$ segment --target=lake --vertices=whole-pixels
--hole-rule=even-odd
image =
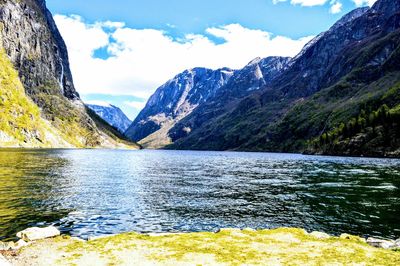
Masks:
[[[83,238],[131,231],[142,232],[176,232],[213,231],[224,227],[253,228],[300,227],[309,230],[317,230],[337,235],[344,232],[365,236],[380,236],[394,239],[400,237],[400,160],[392,159],[348,158],[298,155],[294,154],[220,152],[172,151],[74,150],[24,150],[0,149],[0,239],[11,239],[17,231],[33,226],[55,225],[65,233]]]

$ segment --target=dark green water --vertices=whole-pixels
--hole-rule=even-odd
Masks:
[[[344,232],[367,236],[371,235],[392,238],[400,238],[400,160],[356,158],[318,157],[287,154],[217,152],[81,150],[0,150],[0,237],[6,239],[14,236],[16,232],[29,226],[54,224],[66,233],[84,238],[91,236],[133,231],[144,232],[167,232],[212,231],[222,227],[237,227],[270,228],[285,226],[296,227],[336,234]]]

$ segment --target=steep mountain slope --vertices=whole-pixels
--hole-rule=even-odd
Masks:
[[[0,112],[1,116],[0,123],[0,143],[3,146],[40,146],[68,146],[68,143],[58,136],[57,131],[51,128],[51,126],[42,119],[40,115],[40,109],[26,95],[22,84],[13,66],[4,51],[0,49]]]
[[[157,148],[170,144],[171,140],[168,134],[169,129],[182,119],[192,112],[195,108],[204,103],[211,97],[215,95],[216,91],[227,82],[233,74],[233,70],[225,68],[214,71],[209,69],[201,68],[194,68],[196,69],[187,70],[175,77],[159,88],[151,97],[145,107],[138,116],[126,132],[125,135],[129,138],[135,141],[139,141],[144,147]]]
[[[94,111],[94,112],[109,124],[117,129],[123,134],[128,128],[131,125],[132,121],[125,115],[121,109],[115,106],[109,104],[105,105],[87,104],[87,107]]]
[[[33,102],[40,110],[40,117],[36,114],[38,118],[48,125],[50,131],[63,141],[55,141],[46,134],[38,135],[36,131],[29,127],[25,128],[23,124],[17,125],[12,120],[19,116],[17,115],[27,106],[17,101],[11,106],[9,102],[10,98],[4,100],[3,104],[10,105],[10,111],[13,115],[3,119],[3,123],[15,128],[7,133],[1,132],[9,139],[14,139],[12,146],[45,147],[108,147],[127,146],[118,143],[118,139],[99,130],[92,118],[87,113],[85,107],[74,87],[68,59],[67,49],[50,13],[46,8],[44,0],[8,0],[0,2],[0,34],[1,38],[0,45],[18,73],[19,78],[24,88],[26,100]],[[12,133],[18,131],[26,131],[23,139]],[[0,141],[1,146],[10,145]],[[7,93],[17,92],[8,90]]]
[[[284,57],[268,57],[263,59],[257,58],[252,61],[242,69],[235,71],[234,75],[229,80],[226,85],[220,88],[216,93],[214,97],[212,97],[204,104],[198,107],[194,112],[178,123],[168,133],[171,137],[173,142],[178,140],[187,136],[195,136],[198,132],[202,132],[202,130],[196,131],[196,129],[200,129],[204,125],[224,114],[232,110],[240,100],[253,93],[258,91],[265,86],[269,84],[290,66],[290,58]]]
[[[299,55],[290,62],[289,68],[262,89],[240,100],[227,111],[222,113],[218,117],[209,119],[187,136],[179,136],[170,148],[187,149],[210,149],[225,150],[229,149],[275,151],[304,151],[309,141],[316,138],[359,115],[362,109],[378,109],[382,102],[382,98],[400,79],[399,49],[400,0],[379,0],[371,9],[358,9],[345,16],[326,32],[321,34],[308,44]],[[387,155],[389,150],[393,153],[399,146],[393,142],[390,147],[383,147],[378,155]],[[394,108],[399,102],[390,102],[389,108]],[[371,106],[374,102],[378,106]]]
[[[126,132],[127,136],[135,140],[139,140],[144,146],[155,148],[163,147],[181,137],[189,134],[193,130],[204,122],[212,118],[229,109],[230,104],[258,90],[271,82],[271,80],[288,67],[289,58],[279,57],[269,57],[264,59],[256,58],[241,70],[220,69],[215,71],[201,68],[186,71],[180,74],[157,90],[155,94],[151,97],[145,108],[133,123],[130,129]]]

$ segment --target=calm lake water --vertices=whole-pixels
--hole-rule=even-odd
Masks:
[[[84,238],[129,231],[146,232],[169,232],[212,231],[225,227],[271,228],[284,226],[323,231],[332,234],[338,234],[344,232],[367,236],[371,235],[393,238],[400,238],[400,160],[382,159],[319,157],[287,154],[218,152],[164,151],[67,150],[7,150],[0,150],[0,239],[9,239],[18,231],[31,226],[56,225],[65,233]]]

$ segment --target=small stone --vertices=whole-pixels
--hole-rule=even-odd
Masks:
[[[33,227],[17,233],[17,236],[27,242],[58,236],[60,235],[60,231],[56,228],[53,226],[48,226],[50,227],[43,228]]]
[[[367,243],[371,246],[379,248],[388,249],[396,247],[396,242],[391,240],[386,240],[370,237],[367,239]]]
[[[235,232],[239,232],[242,230],[235,228],[221,228],[215,233],[224,233],[229,234]]]
[[[362,242],[364,242],[365,244],[366,240],[367,239],[361,238],[361,237],[348,234],[344,233],[345,234],[341,234],[339,238],[342,239],[352,240]]]
[[[28,245],[28,243],[22,239],[20,239],[20,240],[16,242],[16,244],[15,249],[19,249]]]
[[[13,242],[11,241],[7,243],[8,245],[8,250],[12,250],[16,248],[16,244]]]
[[[331,237],[330,235],[323,232],[313,231],[314,232],[310,233],[310,235],[318,239],[327,239]]]
[[[242,231],[247,232],[256,232],[256,230],[252,228],[243,228]]]
[[[234,237],[244,237],[248,236],[248,235],[244,233],[241,229],[237,228],[222,228],[216,233],[220,233]]]

